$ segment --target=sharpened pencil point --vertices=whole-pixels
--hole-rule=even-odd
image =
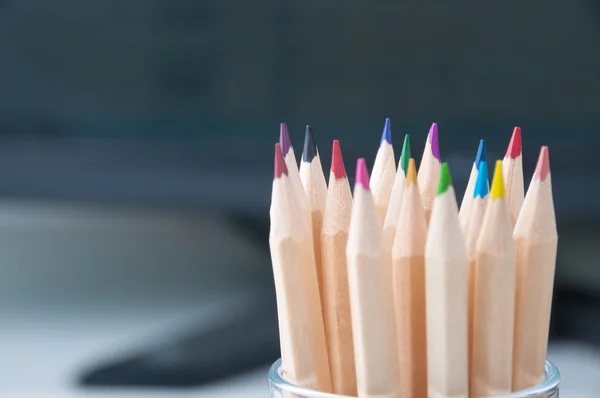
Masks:
[[[284,158],[288,153],[291,147],[292,147],[290,138],[288,130],[286,123],[281,123],[280,126],[280,136],[279,141]]]
[[[433,156],[439,161],[437,162],[441,162],[441,159],[439,145],[438,127],[437,123],[433,123],[430,129],[429,133],[429,137],[431,149]]]
[[[368,171],[367,169],[366,162],[364,158],[359,158],[357,162],[356,174],[355,181],[355,186],[359,184],[366,190],[370,192],[369,177]]]
[[[501,199],[505,197],[505,187],[503,178],[502,165],[502,160],[497,160],[495,165],[494,174],[492,182],[491,193],[491,200]]]
[[[479,168],[479,165],[481,161],[487,161],[486,148],[486,144],[484,139],[481,139],[479,145],[476,157],[474,162],[477,168]]]
[[[448,163],[446,162],[445,162],[441,164],[440,177],[438,187],[437,195],[441,195],[441,194],[445,193],[452,184],[452,180]]]
[[[547,146],[542,146],[536,167],[534,174],[534,178],[535,178],[541,181],[545,181],[550,172],[550,168],[549,151]]]
[[[332,158],[331,171],[333,172],[336,179],[347,178],[340,145],[339,140],[333,140]]]
[[[515,160],[522,152],[522,146],[521,127],[515,127],[506,153],[505,157],[509,157]]]
[[[476,183],[474,190],[474,198],[480,197],[483,198],[487,196],[489,192],[488,171],[487,161],[480,161],[478,169],[478,173]]]
[[[406,175],[406,187],[409,187],[410,185],[417,184],[417,175],[416,166],[414,158],[410,158],[408,162],[407,170]]]
[[[303,161],[309,163],[312,161],[317,154],[317,149],[316,144],[311,126],[307,124],[305,131],[305,138],[303,152]]]
[[[390,145],[392,145],[391,121],[390,118],[386,118],[386,119],[381,139],[380,146],[384,144],[386,142]]]
[[[402,169],[406,176],[408,171],[409,161],[411,157],[410,143],[410,139],[408,134],[406,134],[404,140],[401,156],[400,160],[400,164]]]
[[[287,175],[288,171],[283,155],[280,144],[278,143],[276,144],[275,145],[275,158],[274,165],[275,163],[274,172],[274,177],[275,179],[280,178],[283,174]]]

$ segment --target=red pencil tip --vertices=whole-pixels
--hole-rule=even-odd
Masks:
[[[515,160],[522,152],[522,148],[521,127],[515,127],[509,144],[507,150],[505,157],[509,157]]]
[[[541,149],[534,175],[535,178],[541,181],[544,181],[550,173],[550,164],[548,147],[544,145]]]
[[[283,174],[288,175],[288,171],[279,142],[275,146],[274,177],[275,179],[280,178]]]
[[[370,191],[369,181],[369,177],[367,168],[366,163],[364,158],[359,158],[357,162],[356,174],[355,179],[355,185],[361,184],[365,190]]]
[[[346,173],[342,156],[339,140],[334,140],[333,142],[331,170],[334,174],[335,178],[338,179],[346,178]]]

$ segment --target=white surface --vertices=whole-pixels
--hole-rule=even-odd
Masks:
[[[75,387],[75,381],[82,371],[115,355],[126,355],[127,351],[188,330],[191,323],[197,328],[207,327],[243,309],[243,303],[250,300],[260,273],[270,272],[269,259],[235,230],[217,217],[192,217],[188,215],[148,213],[101,208],[0,201],[0,396],[51,396],[64,397],[121,396],[168,397],[189,396],[223,398],[243,395],[247,397],[264,397],[267,391],[266,370],[226,382],[195,390],[88,390]]]
[[[118,396],[133,397],[182,397],[186,396],[220,398],[235,397],[265,397],[267,388],[266,377],[267,368],[224,382],[197,389],[182,390],[108,389],[89,389],[77,388],[74,382],[84,367],[117,353],[123,354],[122,348],[129,349],[153,342],[153,336],[168,334],[168,330],[181,331],[189,320],[201,317],[208,321],[217,317],[220,311],[226,309],[228,302],[209,304],[202,310],[187,308],[184,302],[161,308],[157,307],[138,308],[110,314],[101,314],[102,321],[77,313],[46,317],[42,314],[30,313],[28,317],[9,317],[10,329],[3,328],[0,341],[0,392],[1,396],[78,397]]]
[[[565,342],[550,346],[548,356],[550,361],[556,364],[559,369],[561,376],[561,384],[560,391],[561,397],[570,398],[596,398],[600,396],[600,350],[578,343],[573,343]]]

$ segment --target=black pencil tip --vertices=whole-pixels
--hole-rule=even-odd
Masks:
[[[309,163],[312,161],[317,154],[317,148],[312,129],[308,124],[305,131],[305,137],[303,153],[303,161]]]

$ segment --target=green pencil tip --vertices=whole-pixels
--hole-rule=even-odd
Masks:
[[[452,184],[452,180],[448,164],[449,163],[445,162],[441,164],[441,167],[440,176],[437,194],[440,195],[446,192],[448,189]]]
[[[411,158],[410,143],[409,135],[407,133],[405,136],[401,154],[400,163],[401,167],[404,172],[405,176],[407,174],[408,166],[410,158]]]

